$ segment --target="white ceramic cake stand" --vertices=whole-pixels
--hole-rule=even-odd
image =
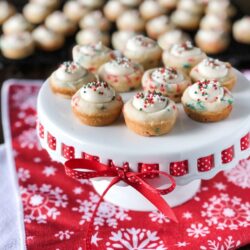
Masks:
[[[218,172],[235,166],[238,161],[250,155],[249,139],[250,131],[250,84],[242,74],[235,70],[238,80],[233,92],[235,99],[234,108],[229,118],[221,122],[205,124],[196,122],[187,117],[179,103],[179,115],[176,125],[170,134],[158,137],[142,137],[127,129],[122,117],[114,124],[104,127],[92,127],[81,124],[74,116],[71,110],[70,101],[52,93],[49,86],[48,82],[45,82],[40,91],[38,99],[38,133],[42,145],[54,160],[64,163],[68,159],[85,157],[94,159],[98,158],[101,163],[107,164],[112,160],[115,165],[120,166],[127,162],[133,171],[138,171],[139,164],[158,164],[159,170],[167,172],[174,176],[177,186],[175,190],[164,197],[171,206],[177,206],[190,199],[198,191],[201,179],[210,179]],[[108,193],[105,197],[106,200],[125,208],[143,211],[156,209],[144,197],[132,188],[122,183],[117,183]],[[111,179],[99,178],[92,181],[97,192],[101,194]],[[133,93],[121,94],[125,102]]]

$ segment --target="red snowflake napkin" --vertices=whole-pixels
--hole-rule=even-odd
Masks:
[[[92,248],[112,250],[119,249],[140,250],[189,249],[212,250],[222,250],[235,249],[240,246],[250,243],[250,204],[249,200],[250,180],[250,161],[244,159],[232,171],[222,172],[211,180],[203,181],[200,191],[193,199],[181,206],[173,209],[180,222],[179,224],[172,223],[158,211],[150,212],[136,212],[123,209],[106,202],[102,202],[94,221],[95,230],[92,239]],[[99,197],[89,181],[84,180],[79,182],[66,176],[62,165],[52,161],[49,156],[40,146],[36,135],[36,99],[39,89],[39,85],[30,83],[26,84],[15,82],[9,86],[8,101],[8,109],[11,128],[12,142],[15,161],[24,211],[24,218],[27,249],[84,250],[84,242],[87,226]]]

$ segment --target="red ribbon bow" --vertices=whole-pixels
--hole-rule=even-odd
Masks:
[[[172,176],[165,172],[157,170],[145,170],[142,172],[132,172],[127,165],[122,166],[124,167],[108,166],[96,161],[84,159],[73,159],[65,162],[65,171],[67,175],[76,179],[89,179],[99,177],[113,177],[113,178],[101,196],[99,201],[96,206],[91,219],[89,228],[87,233],[86,244],[86,249],[91,249],[91,234],[92,236],[91,226],[93,225],[93,221],[99,206],[103,199],[105,195],[109,190],[110,188],[121,180],[131,186],[139,192],[153,204],[160,211],[166,216],[173,221],[178,222],[176,217],[171,208],[161,196],[173,191],[176,185],[174,180]],[[159,189],[147,183],[145,179],[150,178],[156,178],[160,175],[166,177],[168,181],[172,184],[167,188]]]

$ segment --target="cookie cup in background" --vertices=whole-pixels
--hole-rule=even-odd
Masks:
[[[101,43],[101,42],[97,42],[90,45],[76,45],[73,49],[72,54],[73,52],[73,60],[88,70],[93,73],[97,73],[98,70],[101,65],[111,60],[112,56],[112,50]]]
[[[163,62],[166,67],[169,66],[181,69],[181,70],[187,74],[191,71],[192,68],[205,58],[207,57],[205,53],[199,48],[194,46],[193,45],[190,41],[188,41],[181,44],[176,44],[172,46],[169,50],[164,51],[162,56]]]
[[[7,58],[17,60],[22,59],[29,56],[34,53],[35,45],[33,39],[30,33],[28,32],[21,32],[21,33],[2,35],[0,39],[2,54]]]
[[[101,80],[105,81],[113,87],[116,91],[121,92],[125,92],[130,91],[136,89],[141,86],[141,79],[144,71],[142,66],[140,64],[133,62],[127,58],[125,57],[117,57],[115,59],[105,63],[99,69],[98,74]]]
[[[180,102],[181,100],[182,95],[186,88],[192,84],[190,78],[180,70],[170,67],[167,67],[163,68],[156,68],[147,70],[144,74],[142,78],[142,85],[144,90],[147,91],[156,91],[161,93],[165,96],[169,97],[172,100],[176,102]]]
[[[47,51],[54,51],[59,49],[62,48],[65,42],[65,40],[64,36],[54,32],[50,30],[44,26],[40,25],[32,32],[32,36],[34,40],[37,47],[42,50]]]
[[[193,68],[190,73],[190,76],[193,82],[196,82],[204,80],[202,79],[213,80],[217,80],[222,86],[228,88],[226,89],[232,90],[237,80],[236,76],[230,63],[219,61],[221,60],[210,58],[206,58]]]
[[[158,67],[161,61],[162,51],[160,47],[158,46],[157,42],[145,36],[141,35],[137,35],[129,39],[126,45],[126,47],[124,51],[124,55],[133,61],[142,65],[145,70],[151,68]]]

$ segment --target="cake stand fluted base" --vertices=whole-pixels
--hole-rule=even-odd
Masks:
[[[105,196],[104,200],[112,203],[126,209],[138,211],[152,211],[157,209],[152,205],[145,197],[130,186],[114,185],[108,192]],[[175,189],[170,193],[164,196],[162,196],[172,208],[180,205],[191,199],[196,194],[200,187],[201,180],[196,180],[182,186],[177,185]],[[100,180],[96,181],[92,180],[93,185],[96,191],[101,195],[108,185],[110,181],[106,180]]]

